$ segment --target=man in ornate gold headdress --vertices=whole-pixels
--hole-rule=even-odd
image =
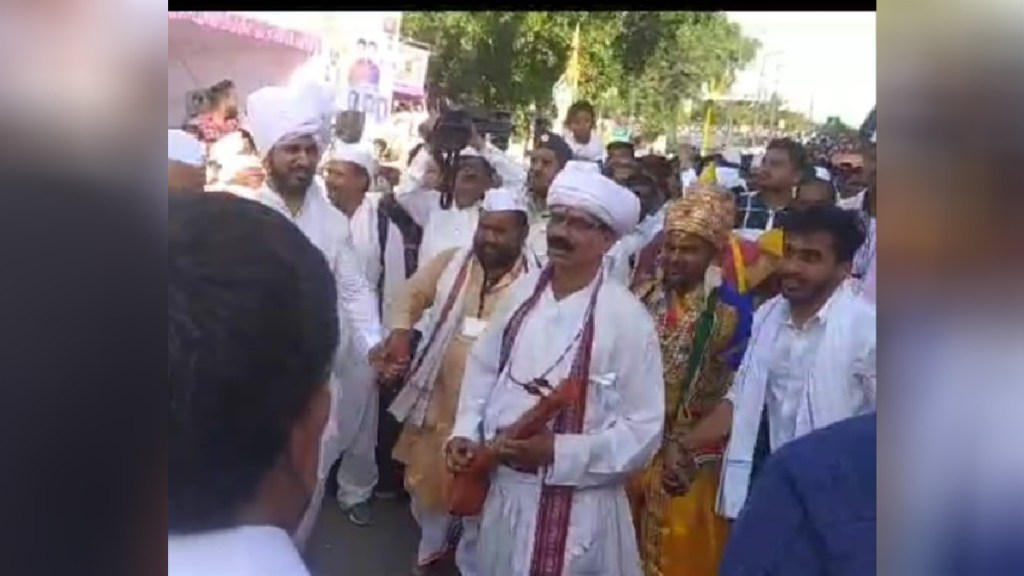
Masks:
[[[631,495],[645,576],[716,575],[727,536],[727,523],[714,512],[723,445],[704,446],[691,451],[683,448],[679,438],[712,410],[724,397],[732,380],[731,360],[749,337],[749,313],[724,302],[721,270],[717,265],[727,247],[732,221],[721,195],[712,189],[698,189],[668,207],[665,220],[665,240],[656,277],[636,288],[636,293],[650,311],[657,324],[664,365],[666,404],[663,447],[651,464],[632,484]]]

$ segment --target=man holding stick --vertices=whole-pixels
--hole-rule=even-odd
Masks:
[[[600,174],[585,170],[567,169],[558,174],[550,189],[551,220],[547,230],[549,267],[522,277],[469,354],[452,438],[445,447],[448,466],[454,475],[452,502],[464,504],[473,493],[487,494],[480,518],[476,561],[493,576],[610,574],[632,576],[642,574],[625,487],[631,474],[645,467],[659,447],[664,417],[664,385],[660,350],[655,327],[644,307],[623,285],[605,281],[604,255],[619,237],[636,227],[641,207],[635,195]],[[498,461],[480,474],[481,462]]]

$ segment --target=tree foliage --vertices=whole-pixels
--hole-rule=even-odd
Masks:
[[[574,28],[579,24],[581,33],[579,96],[592,101],[606,114],[632,114],[649,125],[664,128],[678,121],[683,99],[696,97],[704,84],[717,82],[727,87],[737,71],[754,57],[758,45],[742,35],[737,25],[728,21],[723,13],[602,11],[596,12],[555,11],[551,12],[407,12],[402,20],[405,35],[432,46],[434,53],[428,73],[431,89],[485,106],[523,112],[533,105],[546,112],[551,106],[551,88],[566,68]]]

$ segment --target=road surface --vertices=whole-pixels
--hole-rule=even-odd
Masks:
[[[324,501],[322,511],[306,552],[307,561],[313,576],[409,576],[415,559],[417,540],[417,527],[409,512],[408,501],[404,499],[374,501],[375,524],[369,527],[357,527],[351,524],[334,499],[327,497]]]

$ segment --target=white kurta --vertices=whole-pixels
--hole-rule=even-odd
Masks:
[[[168,576],[310,576],[291,539],[285,531],[279,528],[267,526],[247,526],[227,530],[184,536],[169,536],[168,541]]]
[[[445,250],[456,248],[467,248],[471,247],[477,224],[479,220],[480,206],[476,205],[461,209],[453,205],[447,209],[443,209],[438,206],[431,210],[430,215],[424,228],[422,240],[419,251],[418,262],[424,263],[429,261]]]
[[[322,442],[320,476],[325,479],[330,467],[343,449],[338,425],[346,387],[352,380],[346,376],[346,367],[366,360],[369,350],[382,339],[382,328],[374,294],[366,280],[352,241],[347,218],[330,204],[319,181],[315,180],[306,194],[303,204],[297,214],[293,215],[279,195],[265,186],[258,192],[258,200],[291,220],[324,255],[335,277],[337,288],[339,324],[339,348],[331,376],[332,406]],[[313,507],[319,508],[318,501]]]
[[[356,350],[351,349],[342,355],[350,360],[339,368],[338,378],[341,383],[344,401],[337,405],[337,445],[344,453],[336,477],[338,485],[337,499],[346,508],[369,500],[378,479],[377,466],[375,454],[378,419],[378,395],[373,372],[365,356],[360,357]],[[392,222],[387,221],[388,231],[382,267],[377,196],[368,195],[352,216],[347,218],[356,254],[366,279],[378,301],[384,300],[384,310],[388,309],[404,282],[404,249],[401,233]],[[382,277],[382,294],[376,293]]]
[[[753,465],[753,457],[763,410],[767,404],[771,447],[773,451],[792,440],[846,418],[874,411],[876,395],[876,315],[874,305],[859,296],[850,282],[841,285],[813,319],[799,330],[792,324],[788,303],[781,295],[766,302],[755,313],[751,338],[744,358],[726,398],[734,407],[731,435],[726,451],[719,497],[719,512],[730,519],[737,517],[746,499]]]
[[[640,575],[641,571],[632,519],[624,487],[630,475],[647,465],[660,446],[664,416],[663,376],[660,350],[653,321],[638,300],[621,285],[606,282],[601,289],[595,312],[595,330],[583,435],[556,435],[554,465],[539,474],[522,474],[502,466],[497,471],[481,518],[477,561],[493,576],[526,576],[530,567],[542,482],[576,487],[566,547],[565,575],[589,574]],[[522,325],[507,370],[499,377],[497,370],[502,333],[510,315],[534,290],[540,271],[521,278],[469,355],[453,437],[493,440],[498,430],[508,426],[535,403],[535,399],[509,378],[525,382],[542,375],[544,369],[558,362],[546,379],[556,384],[568,374],[575,354],[574,338],[583,325],[593,286],[556,302],[549,286]],[[560,362],[558,358],[567,347],[572,347]]]

